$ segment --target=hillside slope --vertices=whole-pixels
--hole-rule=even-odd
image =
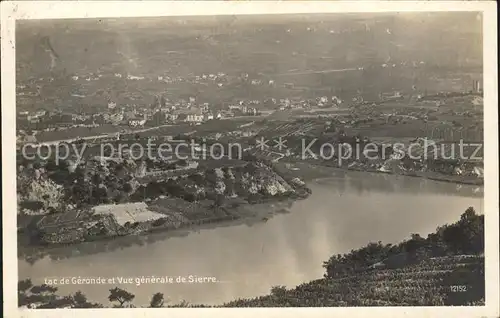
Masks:
[[[247,300],[237,300],[224,305],[228,307],[311,307],[322,306],[327,307],[350,306],[431,306],[477,304],[484,302],[484,256],[466,255],[432,258],[416,264],[390,269],[369,269],[354,274],[336,278],[325,278],[300,285],[293,289],[287,290],[281,287],[272,288],[270,295]]]
[[[425,238],[417,234],[411,234],[411,238],[395,245],[372,242],[361,248],[342,255],[333,255],[322,265],[326,270],[324,278],[305,283],[291,289],[280,286],[272,287],[269,295],[248,299],[238,299],[217,307],[330,307],[353,306],[480,306],[485,304],[484,238],[484,214],[478,214],[471,206],[461,216],[457,222],[440,226]],[[18,294],[20,306],[43,308],[79,308],[106,307],[101,304],[89,302],[81,292],[61,297],[56,294],[57,287],[47,285],[33,286],[31,279],[19,281]],[[110,301],[116,307],[133,307],[134,295],[122,289],[116,288],[110,291]],[[163,305],[163,293],[156,293],[152,298],[150,307],[211,307],[203,305],[186,303]],[[114,293],[120,293],[122,302],[115,297]]]

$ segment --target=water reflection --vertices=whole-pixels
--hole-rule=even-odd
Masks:
[[[162,292],[174,302],[184,299],[193,303],[218,304],[240,297],[251,297],[267,293],[272,285],[292,286],[321,277],[323,273],[322,263],[333,254],[343,253],[366,244],[370,241],[398,242],[414,233],[426,234],[435,230],[437,226],[456,221],[467,207],[472,206],[481,214],[482,198],[469,186],[458,187],[450,183],[442,183],[416,178],[352,173],[342,176],[310,182],[312,194],[308,199],[282,205],[275,204],[273,208],[277,211],[285,209],[291,213],[275,215],[266,222],[256,219],[247,224],[233,225],[191,232],[165,233],[124,238],[119,240],[81,244],[64,249],[53,249],[48,256],[31,265],[21,259],[19,263],[19,278],[31,277],[35,283],[43,282],[44,277],[94,276],[111,277],[120,276],[131,277],[145,275],[192,275],[216,277],[220,283],[122,286],[136,295],[136,305],[146,304],[154,292]],[[60,286],[61,293],[69,293],[81,289],[92,300],[107,304],[108,291],[112,286],[76,285]]]

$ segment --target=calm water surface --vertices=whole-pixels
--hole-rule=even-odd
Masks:
[[[175,303],[185,300],[191,303],[218,304],[241,297],[254,297],[268,293],[272,286],[283,285],[290,287],[321,277],[324,272],[321,264],[333,254],[347,252],[365,245],[371,241],[382,241],[386,243],[395,243],[409,237],[412,232],[426,235],[440,225],[455,222],[469,205],[482,214],[482,188],[431,181],[417,178],[350,172],[344,176],[318,180],[308,183],[313,193],[308,199],[294,202],[289,213],[277,215],[266,222],[201,230],[182,237],[173,237],[166,239],[147,238],[138,245],[118,248],[111,251],[91,254],[80,253],[81,246],[75,246],[63,252],[81,255],[56,260],[47,257],[36,262],[32,265],[23,260],[19,260],[19,278],[29,277],[36,283],[42,283],[44,278],[77,277],[111,277],[170,276],[174,277],[191,275],[216,277],[217,283],[188,284],[184,283],[131,285],[72,285],[59,286],[59,294],[69,294],[81,290],[92,300],[108,305],[108,289],[118,286],[136,294],[134,304],[146,305],[154,292],[162,292],[170,301]],[[101,242],[94,244],[107,245]]]

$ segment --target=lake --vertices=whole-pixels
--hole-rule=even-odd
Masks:
[[[188,235],[158,239],[148,235],[137,244],[125,246],[104,252],[91,254],[81,253],[82,245],[64,249],[64,253],[76,256],[57,259],[46,257],[31,265],[24,260],[19,260],[19,279],[31,278],[35,284],[43,283],[45,278],[73,277],[115,279],[115,284],[71,284],[58,286],[60,295],[64,295],[81,290],[91,300],[108,305],[109,289],[118,286],[135,294],[134,305],[147,305],[153,293],[162,292],[173,304],[185,300],[191,303],[208,304],[219,304],[238,298],[259,296],[268,293],[272,286],[283,285],[290,287],[315,279],[321,278],[324,272],[322,265],[331,255],[346,252],[363,246],[370,242],[396,243],[416,232],[424,236],[435,230],[437,226],[456,221],[470,205],[479,213],[483,213],[483,188],[428,180],[419,178],[357,172],[340,173],[332,178],[314,180],[308,184],[313,194],[307,199],[294,202],[287,213],[277,214],[266,222],[260,222],[250,225],[245,224],[192,231]],[[132,278],[152,275],[173,278],[171,283],[118,284],[115,277]],[[217,281],[189,282],[189,275],[201,277],[214,277]],[[186,277],[186,283],[176,283],[177,277]],[[98,242],[101,246],[107,246],[111,243]]]

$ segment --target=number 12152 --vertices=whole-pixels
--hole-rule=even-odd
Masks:
[[[451,292],[466,292],[467,290],[467,286],[465,285],[452,285],[451,287],[450,285]]]

